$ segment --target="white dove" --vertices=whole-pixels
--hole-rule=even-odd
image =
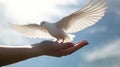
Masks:
[[[107,8],[107,0],[90,0],[88,4],[83,8],[71,14],[70,15],[63,18],[62,19],[55,23],[50,23],[46,21],[43,21],[39,24],[41,25],[35,24],[20,25],[9,23],[10,27],[14,28],[14,29],[20,33],[21,33],[26,36],[32,38],[51,38],[55,37],[56,38],[56,42],[71,42],[73,40],[74,36],[75,35],[69,33],[74,33],[82,30],[88,27],[93,25],[104,16],[105,12]]]

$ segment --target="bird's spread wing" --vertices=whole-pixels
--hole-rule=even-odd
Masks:
[[[107,8],[107,0],[90,0],[90,2],[83,8],[75,12],[70,15],[63,18],[59,21],[57,23],[58,26],[63,28],[66,32],[70,33],[74,33],[82,30],[88,27],[93,25],[104,16],[104,14]]]
[[[48,32],[46,29],[37,24],[30,24],[24,25],[20,25],[9,23],[9,26],[14,29],[18,32],[28,37],[33,38],[53,38]]]

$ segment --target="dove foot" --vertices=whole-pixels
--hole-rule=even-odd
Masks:
[[[55,42],[56,43],[64,43],[64,39],[60,42],[58,38]]]
[[[64,43],[64,39],[63,39],[61,43]]]
[[[64,42],[59,42],[62,44]]]
[[[60,43],[57,41],[55,41],[55,43]]]
[[[56,43],[60,43],[58,42],[59,40],[58,38],[55,42]]]

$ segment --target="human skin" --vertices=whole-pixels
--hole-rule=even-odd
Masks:
[[[85,40],[75,43],[71,43],[69,42],[67,43],[57,43],[50,41],[44,41],[40,43],[33,44],[29,46],[6,46],[0,45],[0,66],[2,66],[14,63],[28,59],[39,56],[43,56],[44,55],[58,57],[66,56],[73,53],[74,52],[79,49],[83,47],[89,43]]]

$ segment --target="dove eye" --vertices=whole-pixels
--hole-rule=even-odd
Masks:
[[[43,21],[42,25],[45,24]]]

